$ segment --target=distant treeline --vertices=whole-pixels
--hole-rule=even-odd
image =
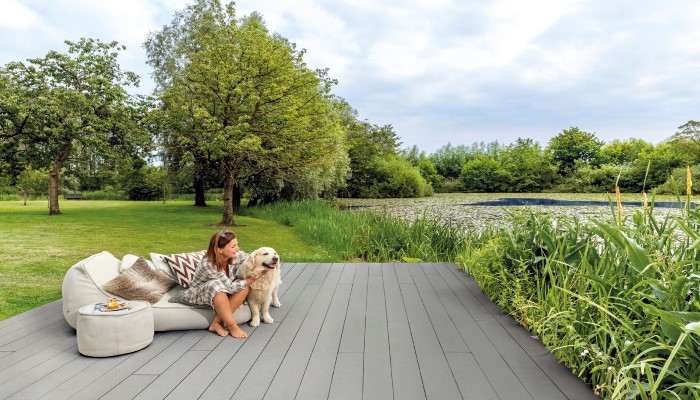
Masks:
[[[576,127],[564,130],[552,138],[545,148],[531,139],[519,139],[514,143],[506,145],[497,142],[485,143],[475,143],[469,146],[448,144],[431,154],[426,154],[415,147],[402,151],[402,156],[421,171],[422,176],[439,192],[613,192],[617,183],[622,191],[635,192],[656,190],[660,193],[675,193],[674,184],[684,189],[686,182],[686,167],[691,166],[692,173],[697,176],[700,171],[700,122],[689,121],[666,140],[656,145],[640,139],[615,140],[609,143],[599,140],[594,133],[585,132]]]

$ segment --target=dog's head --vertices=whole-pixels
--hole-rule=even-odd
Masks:
[[[268,269],[272,269],[279,268],[280,260],[279,256],[273,248],[267,247],[263,247],[253,251],[250,255],[254,265],[258,266],[259,265],[263,267]]]

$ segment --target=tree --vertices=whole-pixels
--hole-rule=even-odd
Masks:
[[[82,38],[77,43],[65,41],[69,48],[67,54],[50,51],[45,57],[10,63],[0,70],[0,82],[4,82],[3,91],[10,95],[0,100],[0,140],[5,144],[11,142],[17,152],[23,154],[23,164],[37,168],[49,168],[48,190],[50,215],[60,214],[58,199],[59,191],[59,178],[62,168],[74,153],[82,148],[108,157],[116,155],[119,150],[136,152],[148,143],[148,134],[138,123],[147,104],[143,99],[132,98],[126,91],[124,85],[138,85],[138,78],[134,73],[122,71],[117,61],[118,52],[125,48],[116,42],[103,43],[98,40]]]
[[[694,141],[700,145],[700,121],[690,120],[677,128],[680,130],[674,134],[674,137],[679,138],[685,138]]]
[[[631,138],[627,140],[615,140],[603,146],[600,151],[599,156],[601,164],[611,164],[622,165],[634,161],[642,151],[653,149],[653,145],[641,139]]]
[[[283,182],[276,190],[282,190],[285,181],[292,183],[304,178],[306,170],[342,168],[345,151],[343,131],[334,118],[328,99],[331,85],[336,82],[327,76],[327,70],[310,71],[303,60],[305,50],[297,50],[295,45],[279,35],[269,33],[260,15],[254,13],[237,21],[233,2],[223,8],[218,0],[201,0],[174,18],[172,25],[162,31],[179,30],[186,33],[182,41],[176,38],[174,47],[154,45],[153,57],[171,50],[179,53],[169,61],[155,65],[164,71],[163,78],[156,76],[162,86],[163,112],[177,120],[186,133],[171,131],[175,144],[187,144],[184,148],[193,158],[202,157],[207,160],[207,166],[216,167],[224,182],[224,210],[220,225],[233,225],[234,205],[239,202],[242,184],[255,181]]]
[[[48,177],[48,171],[40,170],[26,169],[19,174],[16,187],[23,199],[25,206],[27,203],[28,196],[34,196],[40,194],[46,194],[47,190],[47,186],[46,184]]]
[[[502,167],[507,172],[510,177],[510,182],[508,186],[508,192],[539,192],[552,187],[556,177],[556,170],[552,163],[552,158],[550,153],[541,149],[539,144],[530,139],[526,139],[518,138],[515,143],[502,150],[500,159]]]
[[[429,158],[436,168],[439,174],[448,179],[456,179],[459,177],[463,167],[466,162],[473,158],[473,153],[465,145],[453,146],[449,143],[442,147],[435,152],[430,154]]]
[[[463,189],[468,192],[498,192],[507,191],[510,178],[509,174],[501,165],[498,161],[485,155],[480,155],[465,164],[460,175],[460,180],[462,181]]]
[[[597,138],[595,134],[582,131],[577,127],[573,127],[567,130],[564,130],[559,134],[550,140],[548,147],[553,156],[553,160],[558,163],[560,175],[569,175],[574,171],[577,162],[586,164],[592,162],[597,156],[604,143]]]

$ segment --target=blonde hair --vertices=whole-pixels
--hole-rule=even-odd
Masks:
[[[209,244],[205,256],[212,265],[217,271],[225,271],[225,268],[229,261],[229,259],[225,259],[221,253],[218,250],[223,247],[236,238],[236,236],[234,232],[227,230],[222,230],[224,231],[216,232],[210,239]]]

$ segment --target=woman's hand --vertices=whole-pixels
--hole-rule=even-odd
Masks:
[[[255,277],[253,277],[251,276],[246,278],[247,285],[249,285],[253,283],[262,277],[266,274],[267,274],[269,270],[267,269],[266,269],[260,273],[259,276]]]

